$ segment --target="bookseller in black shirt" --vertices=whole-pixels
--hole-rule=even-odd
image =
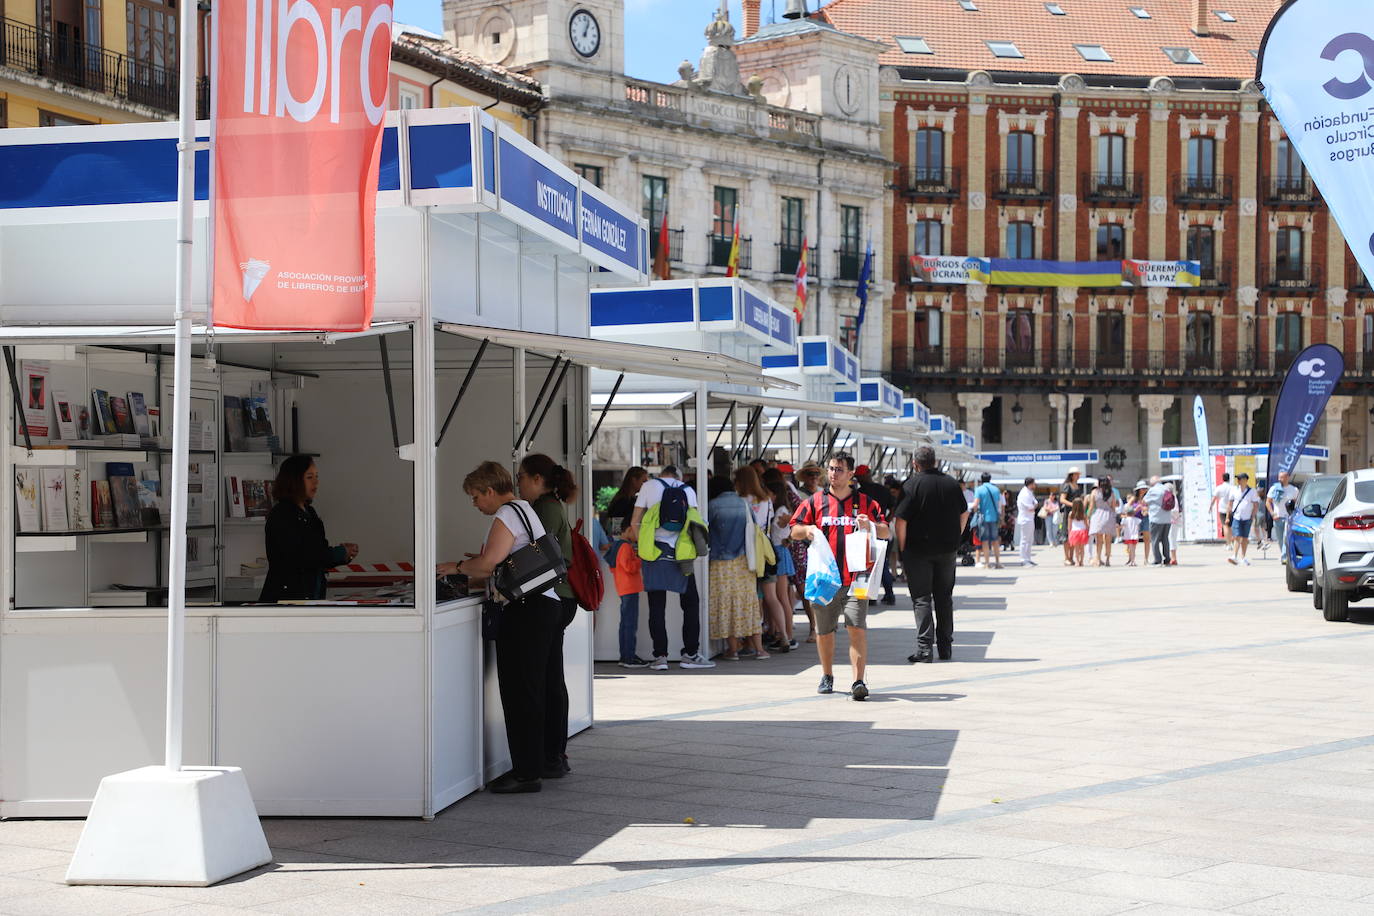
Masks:
[[[325,598],[325,573],[330,568],[350,561],[358,554],[358,544],[347,543],[331,546],[327,540],[324,525],[312,505],[319,486],[318,470],[311,457],[296,455],[284,460],[273,485],[274,505],[266,520],[265,535],[268,570],[260,601],[271,603],[286,600],[316,600]]]
[[[910,663],[932,662],[934,650],[943,661],[951,658],[953,631],[953,592],[956,568],[956,555],[969,511],[960,483],[937,469],[934,449],[922,446],[916,453],[917,472],[904,484],[902,500],[895,513],[896,537],[906,574],[918,631],[916,652],[907,658]]]

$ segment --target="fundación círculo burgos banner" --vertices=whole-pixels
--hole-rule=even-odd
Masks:
[[[1264,95],[1310,173],[1366,275],[1374,277],[1374,5],[1368,0],[1288,0],[1271,21],[1260,49],[1257,74]]]

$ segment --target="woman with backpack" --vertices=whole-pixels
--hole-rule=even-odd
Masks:
[[[571,771],[566,752],[568,728],[569,700],[564,673],[563,648],[565,630],[576,617],[578,602],[569,583],[563,580],[554,587],[561,607],[545,673],[545,753],[544,778],[559,778]],[[530,503],[547,533],[555,536],[566,563],[571,563],[573,555],[572,536],[565,506],[576,498],[578,488],[571,472],[543,453],[525,456],[520,464],[516,481],[520,497]]]

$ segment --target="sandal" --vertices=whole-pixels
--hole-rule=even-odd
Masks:
[[[768,659],[772,657],[769,653],[759,653],[753,656],[757,660]]]
[[[719,657],[724,660],[733,661],[739,661],[740,659],[739,654],[734,654],[722,653]]]

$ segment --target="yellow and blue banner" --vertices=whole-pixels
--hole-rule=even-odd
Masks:
[[[988,285],[1066,287],[1119,287],[1123,284],[1122,265],[1120,261],[1078,262],[1065,262],[1024,259],[995,259],[991,260],[991,274]]]
[[[942,284],[978,284],[998,286],[1079,287],[1097,288],[1150,287],[1184,288],[1201,286],[1201,270],[1199,261],[1108,261],[1064,262],[1044,260],[912,255],[910,259],[912,281]]]

